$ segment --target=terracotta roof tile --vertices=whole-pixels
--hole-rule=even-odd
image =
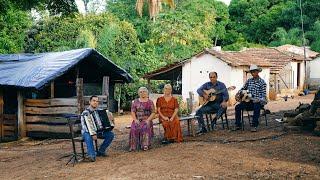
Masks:
[[[241,66],[250,66],[251,64],[255,64],[261,67],[270,67],[270,73],[277,73],[291,61],[303,61],[303,56],[296,54],[289,54],[282,52],[276,48],[248,48],[241,51],[216,51],[211,49],[207,49],[193,56],[194,57],[199,57],[205,54],[210,54],[220,59],[228,64],[228,65],[236,67]],[[171,64],[170,64],[147,74],[143,77],[147,78],[155,75],[169,71],[177,67],[181,66],[192,59],[193,57]]]
[[[299,55],[304,56],[304,48],[302,47],[297,46],[288,44],[284,45],[281,46],[277,47],[276,48],[276,49],[282,52],[286,53],[290,55]],[[308,48],[310,47],[306,47],[306,56],[308,59],[306,60],[310,60],[315,58],[320,55],[318,52],[313,51]]]

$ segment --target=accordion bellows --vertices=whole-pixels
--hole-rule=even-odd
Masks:
[[[94,111],[91,111],[93,112],[84,115],[84,120],[87,128],[90,135],[96,135],[98,131],[104,131],[102,130],[111,131],[114,127],[113,117],[112,114],[107,110],[98,110]]]

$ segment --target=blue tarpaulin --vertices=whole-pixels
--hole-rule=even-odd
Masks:
[[[123,82],[132,82],[132,77],[123,69],[116,65],[111,61],[106,58],[94,49],[88,48],[79,49],[61,52],[40,53],[36,54],[12,54],[0,55],[0,86],[11,86],[19,88],[32,88],[39,89],[49,82],[53,80],[62,75],[80,62],[85,59],[94,61],[97,65],[99,67],[105,71],[103,72],[109,72],[117,75],[115,80]]]

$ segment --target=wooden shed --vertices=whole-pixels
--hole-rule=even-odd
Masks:
[[[16,54],[0,55],[0,142],[26,136],[33,137],[65,137],[69,131],[67,124],[67,120],[63,115],[72,113],[79,114],[88,103],[89,95],[99,95],[100,103],[103,107],[109,107],[114,100],[114,87],[116,83],[127,83],[132,82],[132,77],[123,69],[119,67],[95,50],[88,48],[61,52],[57,52],[33,54]]]

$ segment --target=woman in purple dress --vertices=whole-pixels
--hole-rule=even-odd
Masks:
[[[131,116],[133,120],[131,126],[130,134],[129,139],[129,144],[130,148],[129,151],[134,151],[136,150],[138,146],[142,149],[146,151],[150,148],[152,135],[152,130],[151,126],[152,124],[152,120],[155,114],[155,107],[152,101],[149,99],[148,94],[148,89],[145,87],[140,87],[138,91],[139,97],[140,98],[136,99],[132,102],[131,111]]]

